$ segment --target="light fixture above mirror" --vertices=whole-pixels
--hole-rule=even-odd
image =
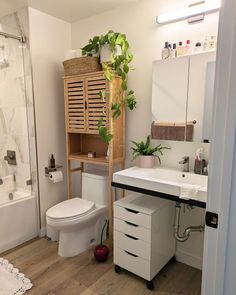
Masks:
[[[196,17],[196,21],[203,19],[205,14],[216,12],[220,9],[221,4],[221,0],[212,0],[206,2],[204,1],[198,2],[191,5],[187,8],[181,10],[177,10],[172,12],[160,15],[156,17],[156,21],[158,24],[162,24],[169,23],[182,20]],[[201,16],[201,18],[200,19],[196,16]]]

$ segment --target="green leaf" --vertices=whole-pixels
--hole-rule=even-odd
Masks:
[[[101,90],[100,92],[99,90],[99,95],[102,101],[105,101],[106,94],[105,90]]]
[[[125,103],[127,107],[131,110],[134,110],[132,109],[136,108],[136,103],[137,105],[135,94],[134,96],[134,91],[130,90],[132,91],[129,91],[127,95],[124,100],[125,100]]]
[[[127,89],[127,81],[122,81],[122,86],[121,84],[122,89],[126,91]]]
[[[129,64],[132,60],[133,58],[133,55],[129,52],[127,54],[127,58]]]
[[[124,36],[120,34],[119,34],[117,38],[116,39],[116,44],[118,45],[122,45],[122,44],[124,41]]]
[[[124,72],[127,74],[129,71],[129,67],[127,63],[125,63],[123,67]]]
[[[112,117],[116,119],[117,118],[120,116],[121,112],[120,107],[121,109],[121,104],[119,103],[112,103],[111,110],[113,111],[112,116]]]
[[[112,80],[112,74],[108,69],[104,71],[104,75],[107,80],[111,82]]]

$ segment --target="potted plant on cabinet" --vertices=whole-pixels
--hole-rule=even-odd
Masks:
[[[145,144],[144,141],[139,142],[131,141],[134,145],[135,146],[131,148],[133,152],[133,160],[139,157],[139,167],[142,168],[151,168],[154,166],[155,162],[155,158],[156,156],[160,164],[161,164],[161,160],[160,158],[163,154],[162,150],[166,149],[170,149],[171,148],[167,146],[163,146],[160,144],[155,147],[151,147],[151,144],[150,135],[148,136],[147,137]]]
[[[119,117],[121,113],[121,109],[124,105],[128,107],[128,109],[133,110],[136,106],[136,98],[133,90],[128,90],[128,74],[130,70],[130,64],[133,58],[133,56],[129,49],[129,44],[126,38],[125,34],[120,33],[110,30],[107,34],[93,37],[89,41],[87,45],[82,48],[82,56],[93,56],[99,54],[103,69],[105,78],[109,81],[112,81],[114,74],[118,75],[122,80],[122,89],[125,93],[122,100],[118,100],[112,103],[111,108],[112,117],[115,119]],[[106,127],[101,118],[98,122],[98,127],[99,133],[101,137],[105,143],[109,143],[113,136]],[[100,91],[100,97],[103,101],[106,94],[104,91]],[[100,56],[105,51],[106,58]],[[109,61],[106,60],[109,55]]]

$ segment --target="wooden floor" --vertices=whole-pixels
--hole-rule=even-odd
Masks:
[[[114,267],[112,263],[112,256],[107,263],[97,263],[93,257],[93,250],[91,249],[80,255],[72,258],[62,258],[57,255],[57,243],[48,241],[45,239],[40,239],[31,242],[5,254],[2,255],[29,278],[30,278],[34,287],[25,294],[30,295],[51,295],[55,294],[60,295],[119,295],[143,295],[147,294],[170,295],[184,294],[187,295],[200,295],[201,277],[201,271],[190,267],[181,263],[168,264],[159,274],[154,280],[155,286],[155,291],[150,291],[146,288],[144,280],[124,270],[119,274],[114,273]]]

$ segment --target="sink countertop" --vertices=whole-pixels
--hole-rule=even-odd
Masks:
[[[189,172],[183,172],[179,170],[161,167],[147,168],[132,167],[120,171],[113,174],[113,182],[121,184],[153,191],[175,196],[178,197],[180,196],[180,188],[182,184],[188,184],[197,185],[200,187],[197,194],[190,199],[193,200],[206,203],[207,199],[207,185],[208,177],[204,175],[200,175]]]

